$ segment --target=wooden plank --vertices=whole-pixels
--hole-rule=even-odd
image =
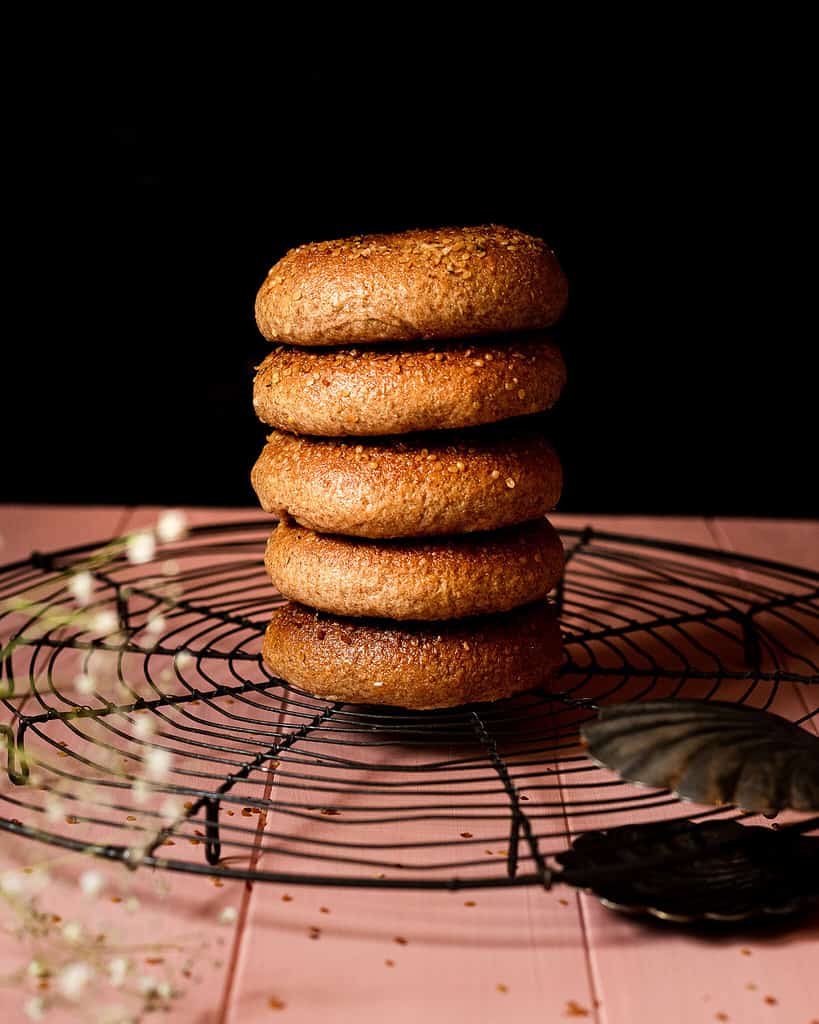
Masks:
[[[142,911],[119,920],[124,904],[110,904],[111,886],[96,904],[78,898],[77,877],[86,859],[72,855],[49,890],[49,900],[61,898],[68,914],[87,914],[89,921],[110,920],[109,931],[126,930],[130,942],[162,935],[174,940],[194,936],[203,943],[177,1013],[206,1024],[217,1019],[220,990],[231,993],[222,1019],[249,1024],[271,1018],[281,1000],[290,1020],[313,1020],[318,1011],[342,1022],[387,1015],[400,1021],[474,1019],[479,1021],[563,1019],[579,1009],[604,1022],[715,1020],[724,1012],[731,1020],[812,1019],[806,1008],[819,996],[803,952],[815,960],[816,944],[785,933],[767,939],[757,930],[738,935],[690,937],[655,925],[644,926],[608,913],[589,897],[581,897],[588,930],[584,933],[575,898],[558,889],[548,894],[534,889],[421,894],[228,883],[217,889],[206,879],[157,873],[148,887],[141,872],[126,879],[137,885]],[[715,545],[715,536],[683,520],[595,517],[592,524],[601,529]],[[19,516],[0,520],[0,531],[12,521],[18,554],[0,556],[5,562],[38,549],[67,545],[53,530],[54,513],[33,509],[34,529],[28,533]],[[190,510],[191,521],[233,521],[255,518],[255,510]],[[212,728],[221,720],[204,705],[174,725],[179,737],[200,718]],[[224,905],[247,910],[248,927],[218,923]],[[118,527],[150,525],[158,510],[144,508]],[[453,815],[451,831],[480,834],[474,820]],[[272,711],[258,711],[261,741],[276,719]],[[164,965],[145,965],[146,974],[178,968],[175,952]],[[588,517],[554,517],[567,525],[584,526]],[[19,1012],[23,996],[15,991],[9,1009]],[[87,533],[78,539],[96,540],[104,531]],[[419,834],[428,839],[427,826],[418,825]],[[15,844],[14,850],[35,849],[28,844]],[[169,881],[170,892],[153,885]],[[0,934],[0,958],[6,952]],[[231,987],[231,962],[236,973]]]
[[[233,997],[225,1020],[236,1024],[266,1020],[270,999],[283,1001],[292,1024],[311,1021],[324,1012],[340,1023],[388,1019],[409,1024],[422,1016],[433,1024],[455,1020],[542,1022],[581,1007],[597,1019],[577,899],[537,889],[484,889],[449,892],[423,892],[256,884],[254,888]],[[459,745],[438,750],[397,745],[359,750],[360,767],[346,770],[344,796],[309,794],[295,785],[298,766],[283,758],[272,795],[277,807],[290,809],[287,816],[275,811],[267,815],[268,851],[260,863],[268,869],[356,873],[391,878],[408,873],[391,863],[398,858],[415,867],[408,871],[418,877],[431,858],[444,863],[453,858],[501,860],[507,841],[506,810],[501,810],[502,824],[481,814],[497,815],[498,786],[486,761],[464,776],[493,781],[458,787],[449,778],[427,799],[415,792],[392,801],[412,805],[414,820],[405,815],[387,825],[368,824],[366,806],[389,804],[389,799],[365,791],[380,781],[379,764],[417,766],[422,760],[456,758],[464,753]],[[349,843],[362,843],[361,858],[384,859],[368,867],[334,865],[331,860],[302,864],[275,851],[286,834],[292,847],[315,841]],[[409,844],[434,840],[453,844],[432,854],[409,848],[379,854],[372,843]],[[320,733],[295,747],[305,758],[333,751]],[[311,775],[331,784],[336,773],[310,765]],[[331,801],[338,815],[322,817],[318,803]],[[490,867],[458,869],[459,875],[486,874]],[[390,772],[389,780],[401,782],[401,773]],[[424,806],[436,805],[426,817]]]
[[[734,518],[722,518],[712,521],[712,527],[716,537],[725,549],[741,553],[750,553],[760,557],[790,564],[819,572],[819,523],[787,520],[768,520],[764,521]],[[807,655],[813,663],[813,672],[819,658],[815,642],[798,627],[802,627],[815,637],[819,631],[819,620],[789,611],[789,616],[795,626],[786,633],[791,651]],[[819,708],[819,684],[800,686],[799,694],[807,712],[816,712]],[[811,672],[811,665],[801,658],[785,659],[794,671]],[[819,717],[814,716],[809,724],[819,732]]]
[[[605,910],[593,896],[582,895],[581,902],[589,939],[592,967],[601,1002],[600,1014],[604,1024],[648,1024],[661,1019],[666,1024],[686,1024],[693,1020],[727,1020],[753,1023],[770,1021],[774,1010],[783,1019],[811,1021],[812,1008],[819,1004],[819,985],[810,966],[816,959],[819,946],[815,929],[789,935],[786,929],[768,932],[752,927],[725,932],[687,931],[657,923],[633,920]],[[716,540],[703,520],[674,525],[675,539],[704,546],[714,546]],[[793,717],[799,714],[799,702],[792,689],[781,690],[776,709]],[[573,821],[574,826],[586,829],[611,825],[611,819],[597,814]],[[639,820],[653,820],[680,811],[678,807],[641,812]],[[669,524],[663,521],[648,521],[644,528],[656,537]],[[590,792],[589,799],[611,795],[602,789]],[[622,524],[623,532],[634,530],[634,523]],[[697,805],[686,805],[694,814]],[[612,529],[621,527],[612,521]]]
[[[96,950],[121,950],[133,965],[129,989],[137,990],[141,978],[170,983],[177,994],[171,1001],[175,1019],[214,1021],[219,990],[228,975],[233,938],[238,929],[238,913],[245,890],[244,882],[226,881],[215,887],[211,878],[142,869],[130,873],[122,864],[103,862],[1,832],[0,837],[0,870],[18,873],[35,864],[49,864],[50,881],[38,904],[63,920],[52,923],[57,947],[66,945],[58,936],[65,923],[79,922],[85,935],[106,936]],[[52,822],[36,807],[43,802],[38,789],[12,787],[4,773],[0,788],[0,814],[83,841],[127,843],[129,834],[140,839],[156,826],[148,816],[156,800],[149,798],[135,816],[112,806],[119,802],[129,807],[133,801],[128,792],[119,799],[117,790],[95,790],[92,802],[82,799],[83,791],[74,784],[62,785],[65,806]],[[33,548],[45,551],[124,533],[136,519],[125,510],[1,506],[0,528],[6,536],[5,561],[23,557]],[[92,721],[82,728],[71,732],[57,721],[43,726],[43,740],[29,732],[26,750],[40,749],[47,762],[70,775],[94,774],[82,767],[82,756],[99,756],[99,744],[82,739],[92,735]],[[209,707],[190,708],[164,726],[178,750],[172,778],[184,780],[186,729],[208,719]],[[4,974],[25,968],[42,943],[22,940],[0,927],[0,957]],[[141,1000],[125,997],[100,977],[90,983],[83,1001],[100,1007],[118,1002],[135,1010]],[[7,1018],[24,1020],[23,1003],[38,991],[36,981],[27,981],[5,995]],[[135,771],[140,746],[118,737],[114,742],[126,773]],[[106,884],[98,898],[87,898],[80,889],[80,877],[90,869],[99,873]],[[56,671],[63,700],[72,698],[70,657],[59,661]],[[75,1021],[75,1010],[48,1013],[48,1020]],[[202,842],[196,835],[197,820],[176,843]],[[85,816],[100,818],[99,825],[81,821]],[[64,749],[53,745],[61,740],[70,742]],[[126,664],[123,676],[132,677]],[[100,738],[111,741],[111,732]]]
[[[80,506],[0,505],[0,564],[9,564],[29,556],[33,550],[47,552],[66,547],[106,540],[122,531],[128,512],[123,506],[99,506],[91,508]]]

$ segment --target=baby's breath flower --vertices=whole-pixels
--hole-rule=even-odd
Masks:
[[[193,662],[193,657],[189,652],[182,650],[175,655],[175,665],[179,670],[183,670]]]
[[[45,1015],[45,1003],[42,997],[36,996],[28,999],[25,1003],[23,1009],[25,1014],[30,1020],[37,1021],[43,1020]]]
[[[181,570],[180,563],[175,559],[169,559],[161,562],[161,571],[164,576],[177,576]]]
[[[155,781],[159,781],[166,777],[170,769],[172,761],[172,756],[170,752],[164,748],[155,747],[148,752],[145,758],[145,763],[146,773],[149,778]]]
[[[97,897],[104,886],[104,877],[97,871],[90,870],[83,873],[80,877],[80,888],[84,896],[91,898]]]
[[[155,636],[162,633],[166,626],[166,619],[161,615],[157,615],[148,620],[145,628],[147,633],[150,635]]]
[[[187,535],[188,529],[186,516],[181,510],[165,510],[159,517],[156,528],[157,535],[162,542],[167,543],[181,540]]]
[[[131,913],[134,913],[139,910],[140,906],[140,901],[135,897],[129,897],[124,904],[125,910]]]
[[[112,986],[119,988],[125,983],[129,967],[129,963],[127,959],[123,957],[116,957],[109,962],[108,967],[109,978]]]
[[[148,739],[156,733],[156,724],[153,717],[148,714],[140,714],[135,717],[134,724],[134,732],[136,737],[143,740]]]
[[[7,872],[0,876],[0,890],[6,895],[12,897],[19,896],[24,891],[24,884],[22,876],[15,872]]]
[[[116,613],[110,609],[101,609],[92,616],[89,626],[90,631],[101,636],[109,636],[117,631],[119,623]]]
[[[146,783],[143,779],[135,779],[132,784],[131,789],[135,803],[141,805],[147,802],[150,791]]]
[[[93,976],[93,970],[90,964],[81,961],[70,964],[63,968],[57,977],[57,984],[60,991],[66,998],[76,1001],[80,998],[86,986]]]
[[[82,937],[82,927],[77,921],[72,921],[63,926],[62,932],[62,936],[66,942],[73,944],[78,943]]]
[[[148,531],[139,531],[128,536],[126,543],[126,556],[129,562],[133,564],[145,564],[153,559],[155,552],[155,540],[153,534]]]
[[[93,679],[86,673],[80,673],[74,677],[74,686],[78,693],[85,695],[95,693],[96,685]]]
[[[162,999],[168,1000],[173,996],[174,992],[172,985],[166,981],[160,981],[156,987],[156,994]]]
[[[223,924],[229,924],[234,923],[237,919],[237,910],[233,907],[224,907],[219,914],[219,922]]]
[[[73,575],[70,579],[68,585],[69,591],[80,606],[85,606],[90,602],[93,590],[93,578],[90,572],[86,571],[82,571]]]
[[[45,964],[40,960],[34,959],[28,964],[27,971],[28,975],[33,978],[40,978],[44,977],[48,974],[48,970]]]
[[[53,793],[46,793],[44,800],[46,815],[49,821],[54,822],[59,820],[63,817],[64,811],[64,805],[60,797]]]
[[[131,867],[137,867],[142,864],[147,852],[145,847],[135,845],[127,849],[125,853],[126,860]],[[130,899],[125,902],[125,907],[128,911],[133,908],[129,905],[131,901]]]
[[[179,818],[183,812],[183,808],[181,802],[173,796],[168,796],[163,802],[160,808],[160,813],[163,818],[173,820]]]

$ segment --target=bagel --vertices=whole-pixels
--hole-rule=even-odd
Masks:
[[[510,612],[437,624],[387,624],[382,621],[347,619],[322,614],[292,602],[276,609],[263,639],[262,656],[273,674],[304,691],[327,700],[371,704],[386,704],[421,710],[497,700],[546,684],[562,660],[560,633],[554,611],[547,602],[540,601]]]
[[[291,250],[271,268],[258,293],[255,306],[257,325],[266,339],[297,345],[344,345],[391,341],[416,341],[422,339],[446,339],[544,328],[557,321],[567,303],[567,282],[554,254],[542,240],[504,226],[487,226],[413,230],[392,234],[381,234],[310,243]]]
[[[273,585],[287,598],[334,615],[387,618],[398,620],[440,620],[503,612],[545,597],[562,575],[563,549],[559,536],[545,518],[521,525],[487,533],[475,533],[438,539],[392,540],[366,540],[318,533],[284,520],[272,533],[266,548],[265,565]]]
[[[415,537],[492,530],[540,518],[556,505],[562,485],[562,470],[556,453],[537,430],[505,424],[502,429],[407,435],[401,438],[363,439],[358,443],[332,439],[305,438],[278,431],[271,433],[252,471],[251,480],[263,509],[281,518],[286,516],[315,531],[373,538]]]
[[[393,346],[317,350],[277,346],[258,367],[253,389],[253,405],[258,418],[271,426],[300,434],[331,436],[368,436],[476,426],[549,409],[556,402],[565,383],[565,366],[558,347],[543,334],[523,334],[515,336],[496,336],[479,343],[474,340],[397,349]]]

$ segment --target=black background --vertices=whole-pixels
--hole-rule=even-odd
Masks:
[[[649,45],[609,46],[605,38],[558,63],[554,43],[522,53],[470,49],[463,60],[429,52],[409,58],[336,60],[318,52],[282,63],[283,42],[259,77],[241,74],[257,58],[225,43],[180,64],[177,40],[137,53],[37,65],[47,96],[16,95],[9,213],[20,223],[3,367],[2,402],[2,500],[231,505],[254,502],[247,475],[265,435],[250,409],[252,369],[267,349],[252,320],[253,299],[268,267],[294,243],[355,233],[454,223],[501,222],[541,235],[554,246],[571,282],[570,310],[556,331],[569,364],[569,383],[551,425],[567,471],[564,511],[808,515],[814,512],[814,323],[807,310],[815,272],[809,213],[811,121],[797,46],[799,26],[774,39],[763,27],[752,38],[733,28],[711,44],[705,31],[674,48],[662,32]]]

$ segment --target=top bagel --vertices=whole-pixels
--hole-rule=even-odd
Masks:
[[[256,298],[256,318],[261,333],[271,341],[308,346],[447,339],[544,328],[557,321],[567,302],[567,282],[555,256],[542,240],[503,226],[489,225],[479,227],[426,229],[314,243],[294,248],[272,267]]]

